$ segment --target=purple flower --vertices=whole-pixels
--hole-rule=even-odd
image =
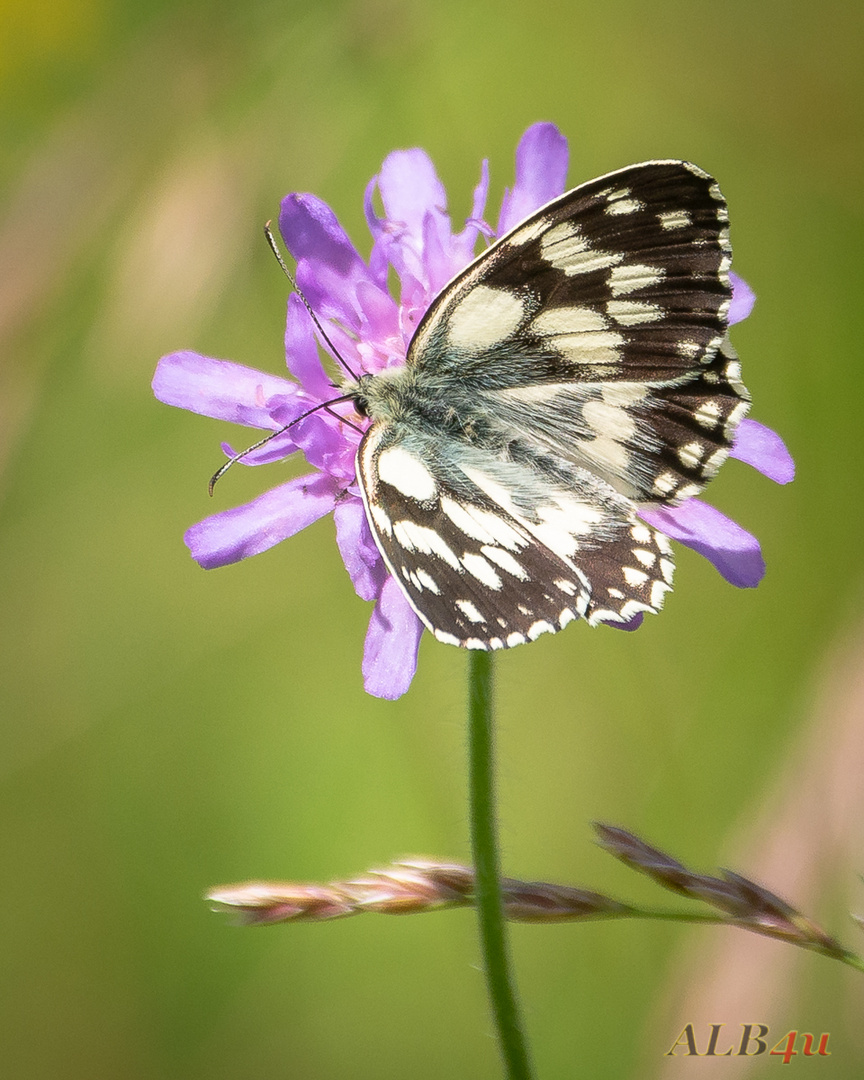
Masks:
[[[473,258],[479,235],[502,235],[529,214],[565,190],[568,155],[567,142],[552,124],[535,124],[523,136],[516,152],[516,181],[503,200],[496,231],[483,222],[489,176],[484,162],[474,196],[471,214],[460,233],[452,230],[444,189],[426,152],[418,149],[392,152],[366,189],[365,206],[373,243],[368,263],[361,258],[328,206],[310,194],[290,194],[283,200],[279,227],[296,264],[296,280],[344,361],[353,371],[373,374],[404,363],[407,346],[422,315],[442,287]],[[205,568],[219,567],[265,550],[333,511],[340,552],[358,595],[376,602],[366,638],[363,667],[366,691],[392,700],[406,692],[414,673],[422,624],[384,565],[369,529],[355,479],[355,456],[362,435],[352,403],[339,403],[309,415],[242,458],[248,466],[274,462],[301,450],[311,470],[244,505],[212,516],[190,528],[184,538],[194,558]],[[321,362],[315,325],[297,294],[289,296],[285,343],[290,380],[191,352],[172,353],[161,360],[152,383],[160,401],[218,419],[276,432],[337,393]],[[692,497],[681,505],[640,511],[645,521],[707,557],[727,580],[740,587],[755,587],[765,570],[757,540],[710,505]],[[793,464],[779,436],[753,421],[743,420],[731,453],[782,484],[792,479]],[[754,296],[745,283],[735,277],[731,322],[741,321],[751,310]],[[391,266],[400,279],[401,293],[397,303],[386,286]],[[373,207],[376,188],[385,212],[380,218]]]

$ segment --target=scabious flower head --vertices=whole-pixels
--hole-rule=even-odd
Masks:
[[[366,216],[373,240],[370,258],[364,261],[326,204],[311,194],[290,194],[283,199],[279,224],[286,245],[296,262],[296,281],[343,359],[353,371],[373,374],[404,363],[408,345],[420,319],[441,288],[473,259],[479,235],[499,236],[566,189],[568,143],[551,123],[529,127],[517,147],[515,185],[505,193],[495,230],[483,222],[489,179],[485,162],[474,194],[471,214],[461,231],[453,232],[444,189],[427,154],[419,149],[391,152],[365,191]],[[358,596],[375,602],[366,639],[363,664],[364,683],[369,694],[394,699],[406,692],[415,670],[422,625],[384,563],[369,530],[355,477],[355,456],[362,436],[351,404],[338,404],[309,415],[241,459],[248,465],[269,464],[301,451],[312,470],[269,491],[245,505],[214,515],[191,527],[184,538],[195,560],[205,568],[222,566],[262,552],[332,511],[339,549]],[[218,419],[275,432],[338,393],[321,363],[317,329],[298,295],[289,296],[285,338],[288,379],[185,350],[161,359],[152,384],[160,401]],[[707,557],[727,580],[739,587],[754,587],[765,573],[759,545],[754,537],[702,500],[693,497],[679,506],[643,510],[640,515],[651,525]],[[792,461],[778,436],[755,421],[743,420],[731,453],[781,484],[793,478]],[[735,275],[730,321],[737,322],[749,315],[754,295]],[[398,301],[387,290],[391,267],[401,283]],[[376,189],[385,213],[379,217],[374,208]]]

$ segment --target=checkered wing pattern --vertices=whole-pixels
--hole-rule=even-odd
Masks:
[[[441,639],[477,648],[507,647],[561,627],[572,618],[625,624],[641,611],[657,611],[671,583],[672,564],[666,540],[636,519],[639,505],[672,504],[697,494],[723,463],[749,400],[727,332],[731,288],[727,208],[714,179],[693,164],[677,161],[653,161],[608,174],[561,196],[495,243],[440,293],[417,328],[403,370],[363,380],[358,397],[374,422],[361,447],[357,470],[371,528],[385,560],[420,617]]]

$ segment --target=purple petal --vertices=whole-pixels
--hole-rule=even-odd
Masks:
[[[484,159],[481,165],[481,175],[480,180],[474,190],[471,213],[462,232],[453,236],[452,243],[452,249],[454,264],[454,273],[464,266],[473,259],[478,234],[483,231],[488,235],[493,232],[482,220],[488,195],[489,181],[489,172],[488,161]]]
[[[320,199],[311,194],[291,193],[282,200],[280,215],[280,230],[291,254],[295,260],[307,259],[327,264],[344,277],[349,278],[365,270],[365,265],[330,207]]]
[[[344,481],[353,481],[355,474],[355,460],[360,434],[329,415],[316,413],[299,422],[291,431],[294,442],[302,451],[309,464]]]
[[[432,294],[439,292],[461,267],[461,258],[459,266],[455,266],[450,243],[449,226],[447,236],[443,238],[438,217],[430,212],[425,219],[423,237],[423,264],[425,268],[425,279],[429,290]]]
[[[446,211],[446,192],[428,155],[422,149],[395,151],[385,159],[377,179],[385,212],[385,221],[379,221],[376,241],[403,281],[403,305],[406,301],[404,289],[408,275],[423,285],[424,295],[419,302],[425,307],[429,301],[428,293],[437,291],[459,267],[451,266],[452,233],[449,216]],[[442,260],[447,263],[442,270]]]
[[[477,185],[474,189],[472,203],[471,220],[482,220],[485,210],[489,187],[489,168],[488,159],[484,159],[481,163],[481,175]]]
[[[361,314],[363,341],[371,343],[378,343],[400,338],[399,311],[391,296],[377,287],[362,282],[357,285],[356,295]],[[365,368],[373,373],[375,369]]]
[[[744,419],[739,424],[730,456],[749,464],[767,477],[780,484],[786,484],[792,481],[795,475],[795,464],[781,437],[771,429],[751,419]]]
[[[376,174],[368,183],[364,191],[364,212],[367,224],[373,239],[373,244],[369,260],[369,265],[373,278],[382,289],[387,289],[387,277],[389,265],[387,254],[389,243],[386,219],[377,215],[374,204],[375,193],[378,187],[378,177]]]
[[[209,358],[188,350],[166,355],[159,362],[152,383],[154,394],[162,402],[207,416],[253,427],[270,428],[278,426],[273,420],[268,403],[276,396],[291,398],[299,393],[296,383],[231,362]]]
[[[280,461],[296,452],[298,448],[292,437],[291,431],[286,431],[276,435],[262,446],[255,449],[236,447],[226,441],[221,442],[222,449],[227,458],[234,458],[241,454],[240,463],[247,466],[257,466]]]
[[[447,201],[446,191],[427,153],[420,149],[394,151],[384,160],[378,179],[378,184],[384,206],[387,221],[399,225],[410,234],[415,246],[421,242],[424,222],[429,212],[446,213]]]
[[[692,497],[678,507],[668,508],[664,507],[639,510],[639,516],[650,525],[696,551],[710,561],[725,579],[738,588],[752,588],[759,584],[766,572],[759,543],[752,535],[715,508]]]
[[[553,123],[538,123],[531,126],[522,137],[516,151],[516,180],[512,191],[505,192],[498,226],[497,235],[502,236],[543,205],[563,193],[565,189],[569,155],[567,141]]]
[[[611,622],[603,624],[612,628],[629,632],[632,632],[639,629],[642,624],[644,617],[644,612],[637,612],[627,623],[620,623]]]
[[[728,317],[730,326],[740,322],[749,316],[755,304],[755,294],[746,281],[732,271],[730,277],[732,288],[732,299]]]
[[[333,509],[340,484],[332,477],[317,472],[291,480],[247,504],[210,517],[191,527],[185,535],[184,539],[194,559],[206,569],[227,565],[264,551],[301,530]]]
[[[365,642],[363,663],[364,687],[369,694],[393,701],[407,692],[416,669],[418,648],[423,626],[392,576],[388,575],[371,618]]]
[[[292,374],[309,394],[318,400],[326,400],[335,394],[329,378],[321,364],[312,319],[297,293],[292,293],[288,299],[288,303],[285,336],[284,340],[287,366]]]
[[[379,597],[388,572],[369,529],[364,508],[360,499],[345,497],[337,504],[334,513],[338,546],[344,563],[358,595],[365,600],[373,600]]]
[[[298,264],[297,278],[310,303],[320,318],[335,318],[356,329],[360,327],[354,300],[357,284],[362,281],[375,285],[374,279],[332,211],[324,202],[312,195],[293,193],[281,200],[280,228],[287,247]],[[301,266],[305,262],[304,280],[300,282]]]

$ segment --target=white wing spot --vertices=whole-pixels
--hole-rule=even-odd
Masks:
[[[619,325],[628,326],[643,325],[661,320],[664,316],[664,310],[657,305],[646,302],[630,301],[623,301],[619,300],[607,302],[607,312]]]
[[[506,644],[509,648],[526,642],[526,637],[522,634],[517,632],[513,632],[506,638]]]
[[[680,210],[657,214],[662,228],[668,230],[674,230],[690,226],[692,223],[692,218],[688,211]]]
[[[579,240],[581,237],[581,232],[579,226],[569,221],[563,221],[546,232],[541,241],[541,251],[545,258],[548,250],[565,242],[573,240]],[[586,243],[583,239],[581,243]]]
[[[648,390],[644,384],[616,382],[607,384],[601,387],[601,397],[605,404],[622,408],[636,404],[644,400],[648,395]]]
[[[712,477],[716,473],[729,456],[729,448],[721,447],[712,454],[705,463],[703,467],[703,471]]]
[[[620,359],[619,348],[625,344],[625,340],[618,332],[610,331],[582,332],[558,335],[550,342],[563,358],[579,365],[591,364],[600,365],[617,364]]]
[[[434,498],[438,490],[435,479],[420,459],[399,444],[385,449],[378,458],[377,465],[379,479],[397,490],[404,495],[418,501],[424,501]]]
[[[636,431],[636,424],[634,419],[624,408],[601,401],[592,400],[585,403],[582,409],[582,413],[585,420],[594,432],[607,438],[622,441],[632,437]]]
[[[540,243],[541,256],[554,267],[561,270],[569,276],[577,274],[587,273],[617,265],[624,260],[624,253],[605,252],[591,250],[588,243],[577,226],[567,222],[562,222],[544,235]]]
[[[666,472],[658,475],[655,479],[653,485],[653,491],[658,494],[663,496],[667,496],[673,492],[678,484],[678,479],[676,475],[670,472]]]
[[[697,468],[706,451],[706,445],[699,442],[694,441],[681,446],[677,450],[677,456],[684,466],[691,469]]]
[[[667,583],[671,585],[673,579],[674,569],[674,564],[668,559],[661,558],[659,562],[659,568],[664,579]]]
[[[502,586],[502,581],[490,563],[481,556],[470,552],[463,555],[462,564],[468,572],[483,584],[494,590],[499,590]]]
[[[618,266],[624,259],[623,253],[606,252],[586,250],[587,251],[574,251],[563,257],[551,261],[553,266],[561,270],[569,276],[592,273],[596,271]]]
[[[567,579],[556,579],[553,583],[559,590],[570,596],[574,595],[581,590],[577,584]]]
[[[581,441],[579,448],[580,452],[589,457],[598,465],[608,468],[618,475],[624,475],[629,468],[631,456],[627,448],[615,438],[603,435],[595,437],[592,441]]]
[[[649,569],[654,566],[657,556],[652,550],[637,548],[633,550],[633,555],[641,565]]]
[[[441,509],[459,529],[472,538],[484,543],[495,543],[512,551],[517,551],[528,543],[521,534],[516,530],[502,517],[494,513],[469,504],[463,504],[444,496],[441,500]]]
[[[694,359],[700,355],[702,351],[702,346],[696,342],[682,340],[677,342],[676,347],[678,353],[686,359]]]
[[[615,266],[610,273],[609,287],[615,297],[658,284],[664,277],[664,269],[641,264],[627,264],[623,266]]]
[[[628,585],[635,588],[645,584],[649,579],[649,575],[643,571],[636,568],[624,566],[622,569],[623,576]]]
[[[570,558],[578,548],[578,543],[574,536],[590,534],[603,517],[603,512],[587,503],[581,502],[577,499],[560,496],[553,503],[536,508],[541,523],[530,526],[536,537],[547,547],[557,554],[565,558]]]
[[[458,637],[439,629],[434,629],[433,631],[435,638],[443,643],[459,646],[461,643]]]
[[[708,430],[712,430],[718,425],[721,414],[721,410],[719,404],[713,400],[707,400],[701,404],[694,414],[694,418],[699,425]]]
[[[421,587],[440,596],[440,590],[434,579],[422,568],[418,568],[415,573]]]
[[[724,370],[724,374],[731,383],[740,383],[741,379],[741,366],[739,361],[736,359],[730,361],[726,366]]]
[[[456,304],[447,321],[447,332],[449,341],[452,346],[477,350],[487,348],[510,337],[520,325],[525,313],[525,307],[522,299],[518,293],[478,284],[472,289]]]
[[[545,620],[538,620],[529,627],[527,631],[527,636],[529,640],[533,641],[542,634],[550,632],[554,633],[556,629],[552,624]]]
[[[481,623],[485,622],[485,618],[470,600],[459,599],[455,601],[455,606],[472,622],[477,623]]]
[[[746,414],[749,409],[749,402],[739,402],[731,411],[726,421],[724,430],[728,437],[734,432],[740,421]]]
[[[523,566],[507,551],[490,545],[481,546],[481,551],[486,558],[511,575],[519,580],[525,581],[529,580],[530,576]]]
[[[393,523],[383,507],[375,503],[370,503],[369,508],[374,524],[378,531],[388,537],[392,535],[393,529]]]
[[[646,525],[640,524],[635,524],[631,529],[631,535],[634,541],[639,544],[645,545],[650,543],[652,539],[652,532]]]
[[[571,334],[579,332],[602,330],[608,328],[608,322],[600,312],[590,307],[577,306],[546,309],[539,314],[531,323],[531,329],[545,336],[553,336],[559,334]]]
[[[644,204],[638,200],[632,199],[621,198],[611,201],[612,195],[609,202],[604,211],[610,215],[626,215],[644,209]]]
[[[416,550],[428,555],[436,555],[453,568],[457,570],[461,569],[462,565],[457,557],[438,532],[433,529],[407,520],[394,524],[394,537],[405,549],[411,551]]]

